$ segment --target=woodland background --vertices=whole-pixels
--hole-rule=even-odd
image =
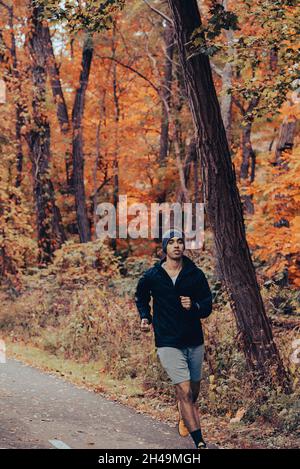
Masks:
[[[0,1],[0,68],[1,72],[0,139],[0,332],[12,354],[90,386],[141,411],[172,422],[176,422],[175,400],[171,387],[156,357],[152,337],[141,333],[134,298],[136,283],[142,272],[161,256],[160,240],[132,239],[97,241],[95,230],[97,220],[96,207],[99,202],[111,202],[117,207],[119,195],[127,194],[128,202],[203,202],[210,174],[205,173],[190,107],[190,95],[182,65],[170,8],[171,1],[66,1],[63,6],[58,0]],[[204,376],[199,404],[204,426],[210,439],[227,447],[299,447],[299,366],[293,344],[299,337],[299,295],[300,167],[299,120],[300,115],[299,40],[299,7],[295,1],[244,0],[216,2],[203,0],[198,2],[203,25],[192,37],[192,52],[209,58],[213,78],[241,201],[247,241],[266,313],[289,386],[284,386],[282,373],[266,366],[251,366],[247,344],[254,340],[246,323],[241,327],[239,312],[228,278],[224,280],[221,258],[216,248],[216,235],[208,212],[205,216],[205,243],[202,250],[186,253],[206,272],[214,297],[214,313],[203,323],[207,345]],[[225,229],[234,221],[225,217]],[[225,254],[228,240],[222,239]],[[213,190],[221,195],[221,185]]]

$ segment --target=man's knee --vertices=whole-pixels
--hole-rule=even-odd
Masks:
[[[185,402],[193,403],[193,393],[191,388],[189,384],[187,385],[186,383],[182,384],[180,383],[176,385],[176,387],[177,395],[179,400]]]

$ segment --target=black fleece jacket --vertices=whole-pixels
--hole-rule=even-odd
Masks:
[[[201,269],[197,267],[193,261],[183,254],[183,266],[178,276],[174,285],[171,278],[162,266],[165,259],[160,260],[151,268],[144,272],[137,285],[135,296],[135,302],[141,319],[146,318],[153,324],[156,348],[165,346],[181,348],[203,344],[204,341],[201,323],[201,319],[206,318],[212,313],[212,294],[205,275]],[[181,304],[180,296],[187,296],[191,298],[192,302],[192,306],[190,310],[185,309]],[[153,298],[153,317],[152,319],[150,303],[151,295]]]

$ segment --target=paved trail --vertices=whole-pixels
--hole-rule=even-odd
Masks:
[[[191,437],[183,438],[179,436],[176,429],[149,417],[137,413],[133,410],[125,406],[109,400],[91,391],[77,387],[73,384],[53,375],[42,372],[19,361],[8,359],[6,364],[0,364],[0,448],[86,448],[109,449],[117,448],[122,449],[127,448],[172,449],[176,448],[189,449],[193,448],[193,443]]]

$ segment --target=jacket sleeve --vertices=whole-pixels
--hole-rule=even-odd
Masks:
[[[198,279],[196,282],[193,296],[192,301],[191,313],[202,319],[207,318],[211,314],[212,310],[212,294],[208,282],[204,273],[200,269],[198,272]]]
[[[145,272],[139,280],[136,288],[135,297],[135,302],[141,319],[147,318],[150,325],[152,322],[152,317],[150,313],[151,309],[149,302],[151,298],[150,289],[149,278]]]

